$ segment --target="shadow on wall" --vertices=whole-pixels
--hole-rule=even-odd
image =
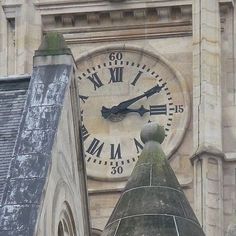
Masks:
[[[91,233],[93,234],[90,236],[101,236],[102,232],[101,230],[97,229],[95,229],[93,228]]]

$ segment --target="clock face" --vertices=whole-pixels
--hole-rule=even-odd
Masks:
[[[188,124],[189,116],[189,98],[185,83],[180,74],[167,65],[166,61],[162,58],[149,52],[132,47],[118,47],[108,47],[97,50],[80,58],[77,63],[79,73],[78,82],[82,120],[82,129],[87,170],[88,177],[104,180],[121,180],[127,178],[130,174],[143,148],[143,144],[140,139],[140,132],[143,125],[149,122],[156,122],[163,126],[165,130],[166,136],[162,146],[169,159],[180,144]]]

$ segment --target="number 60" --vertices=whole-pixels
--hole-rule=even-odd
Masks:
[[[121,52],[113,52],[109,54],[109,60],[113,61],[116,60],[122,60],[123,56]]]

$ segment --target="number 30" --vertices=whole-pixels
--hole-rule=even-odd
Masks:
[[[121,166],[114,166],[116,167],[112,167],[111,175],[112,174],[113,175],[118,174],[122,174],[123,172],[123,167]]]

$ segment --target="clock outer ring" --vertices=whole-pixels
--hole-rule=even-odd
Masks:
[[[183,94],[183,98],[186,112],[183,123],[184,123],[183,132],[179,133],[175,138],[174,140],[176,143],[174,147],[166,156],[168,160],[172,159],[173,155],[180,146],[185,136],[188,127],[190,122],[191,113],[190,108],[190,99],[189,90],[186,82],[184,78],[180,72],[163,56],[161,55],[157,52],[153,52],[148,49],[137,46],[130,45],[126,44],[115,44],[107,46],[102,46],[88,51],[84,53],[75,61],[76,65],[80,63],[80,62],[93,57],[94,55],[104,53],[108,53],[113,50],[120,51],[124,50],[127,51],[134,52],[146,55],[153,58],[154,60],[159,61],[165,65],[167,69],[169,69],[176,77],[178,79],[182,94]],[[89,178],[102,181],[121,181],[126,180],[129,178],[124,176],[122,177],[100,177],[94,176],[91,174],[87,173]],[[79,85],[78,88],[79,90]]]

